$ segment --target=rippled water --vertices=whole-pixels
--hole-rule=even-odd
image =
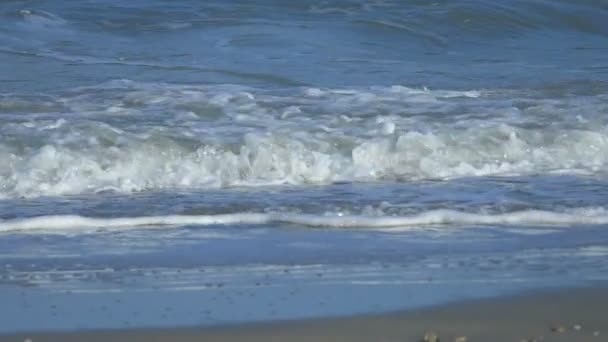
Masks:
[[[605,280],[608,210],[608,7],[605,1],[298,1],[100,1],[63,2],[59,1],[4,1],[0,6],[0,283],[11,305],[14,319],[0,324],[0,331],[135,326],[198,324],[336,315],[408,308],[456,299],[553,286],[582,285]],[[233,299],[250,290],[255,300]],[[403,295],[403,290],[420,294],[419,300]],[[371,299],[354,305],[362,292]],[[273,290],[285,297],[277,305]],[[195,311],[193,302],[208,309]],[[159,300],[151,305],[147,294]]]

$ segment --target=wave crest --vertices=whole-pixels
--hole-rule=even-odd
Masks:
[[[93,218],[73,215],[55,216],[44,216],[24,219],[8,220],[0,223],[0,232],[29,231],[33,230],[52,231],[83,231],[101,228],[109,230],[146,227],[151,228],[160,227],[193,225],[197,226],[245,224],[252,225],[275,223],[284,223],[315,227],[352,228],[374,228],[413,229],[426,226],[439,225],[549,225],[557,226],[572,225],[603,225],[608,224],[608,217],[604,210],[592,213],[580,211],[574,211],[566,213],[536,210],[528,210],[499,214],[489,214],[469,213],[450,210],[433,210],[410,216],[389,216],[379,217],[355,215],[335,216],[323,216],[304,214],[280,213],[238,213],[214,215],[178,215],[120,218]]]

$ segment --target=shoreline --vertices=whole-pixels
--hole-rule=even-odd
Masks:
[[[209,341],[399,341],[421,341],[428,330],[436,333],[442,341],[454,341],[460,337],[466,337],[466,341],[549,341],[601,341],[608,337],[608,287],[537,290],[520,294],[492,298],[468,300],[407,311],[336,318],[322,318],[302,320],[253,323],[201,328],[197,327],[160,329],[152,328],[90,331],[17,333],[0,335],[0,341],[22,342],[30,338],[32,342],[118,341],[174,341],[178,342]]]

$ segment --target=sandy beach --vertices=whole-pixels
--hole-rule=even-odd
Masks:
[[[517,296],[469,301],[408,312],[400,312],[375,315],[244,325],[211,328],[141,329],[128,330],[37,333],[24,333],[0,336],[0,341],[66,342],[87,341],[130,341],[174,341],[178,342],[203,341],[396,341],[423,341],[426,333],[431,332],[437,335],[440,341],[517,341],[605,341],[608,335],[608,289],[604,288],[589,289],[575,289],[538,293],[529,293]]]

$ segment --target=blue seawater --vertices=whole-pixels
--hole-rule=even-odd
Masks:
[[[608,3],[603,0],[517,0],[395,1],[329,0],[278,1],[98,0],[80,1],[10,0],[0,4],[0,332],[229,324],[259,321],[358,314],[415,308],[451,301],[550,288],[604,284],[608,275]]]

